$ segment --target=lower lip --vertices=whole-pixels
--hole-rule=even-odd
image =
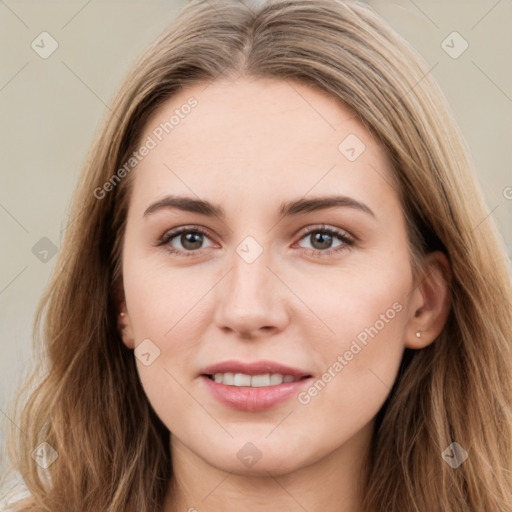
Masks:
[[[298,381],[271,386],[259,387],[241,387],[226,385],[215,381],[203,375],[201,378],[205,383],[207,387],[214,397],[223,404],[238,410],[254,412],[269,409],[282,403],[297,395],[309,382],[311,378],[304,378]]]

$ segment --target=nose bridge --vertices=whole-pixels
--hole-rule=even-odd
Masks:
[[[246,237],[234,250],[231,261],[231,270],[224,280],[224,285],[219,290],[216,314],[216,321],[220,327],[228,327],[236,331],[253,331],[262,328],[274,327],[281,329],[286,321],[286,312],[284,307],[283,286],[268,267],[271,267],[271,254],[268,247],[264,247],[251,237]]]
[[[256,249],[246,242],[242,242],[237,248],[232,260],[232,269],[230,279],[230,288],[232,293],[236,294],[239,301],[250,295],[253,301],[262,299],[270,290],[269,276],[271,273],[268,268],[270,265],[270,251],[267,249],[261,251],[259,255],[255,254]]]
[[[232,259],[232,270],[229,277],[229,284],[226,298],[233,301],[235,306],[241,310],[251,305],[254,311],[256,307],[261,308],[270,301],[270,292],[273,286],[269,278],[272,274],[267,267],[270,266],[270,252],[268,248],[258,250],[253,241],[243,241],[236,249]]]

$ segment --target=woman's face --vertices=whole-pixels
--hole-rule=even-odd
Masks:
[[[331,454],[355,458],[369,441],[374,418],[391,390],[405,346],[412,342],[410,324],[417,297],[411,268],[405,222],[387,154],[351,112],[326,94],[297,83],[265,79],[219,80],[185,89],[164,104],[151,118],[141,139],[133,181],[123,251],[123,270],[126,307],[124,343],[135,351],[139,376],[149,401],[180,447],[212,466],[237,473],[281,474],[307,466]]]

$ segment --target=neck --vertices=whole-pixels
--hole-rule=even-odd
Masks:
[[[361,483],[364,477],[365,462],[370,444],[374,423],[370,422],[353,437],[341,446],[324,457],[311,464],[286,474],[269,474],[265,476],[229,473],[208,463],[171,435],[170,442],[173,472],[164,503],[163,512],[216,512],[220,509],[224,512],[238,512],[242,509],[254,512],[273,510],[285,510],[289,512],[333,512],[341,509],[345,512],[363,512],[361,505],[362,497]]]

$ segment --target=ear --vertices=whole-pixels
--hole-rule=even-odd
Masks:
[[[442,332],[450,310],[451,302],[450,290],[451,272],[449,261],[443,252],[435,251],[425,256],[419,278],[415,288],[412,293],[410,315],[405,334],[405,347],[412,349],[421,349],[433,342]]]
[[[129,314],[127,310],[126,302],[122,301],[119,305],[118,312],[118,329],[121,335],[122,341],[128,348],[133,349],[135,348],[135,344],[131,322]]]

